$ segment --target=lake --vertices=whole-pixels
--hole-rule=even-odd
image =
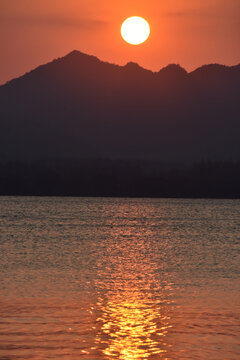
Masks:
[[[0,197],[0,360],[30,359],[95,360],[187,359],[236,360],[240,358],[240,291],[239,280],[240,248],[240,200],[144,199],[75,198]]]

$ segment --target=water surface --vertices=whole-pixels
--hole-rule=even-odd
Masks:
[[[237,360],[240,355],[239,341],[240,327],[239,277],[240,249],[239,243],[240,231],[240,201],[222,200],[113,199],[67,198],[1,197],[0,205],[0,360],[28,359],[99,360],[103,359],[140,360],[168,359]]]

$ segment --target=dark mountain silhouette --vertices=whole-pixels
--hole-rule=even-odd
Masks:
[[[63,158],[85,158],[138,159],[159,161],[192,163],[205,159],[216,161],[240,161],[240,65],[230,67],[214,64],[204,66],[192,72],[188,73],[178,65],[170,65],[156,73],[141,68],[138,64],[130,63],[124,66],[120,66],[103,62],[96,58],[74,50],[65,57],[57,59],[30,72],[19,78],[15,79],[0,87],[0,161]]]

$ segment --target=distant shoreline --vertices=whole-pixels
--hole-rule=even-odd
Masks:
[[[0,165],[0,196],[36,196],[59,197],[90,197],[139,198],[214,199],[240,199],[240,162],[203,162],[193,165],[174,166],[158,162],[127,160],[84,159],[74,160],[52,160],[25,162],[10,162]]]
[[[88,199],[86,198],[95,199],[147,199],[152,199],[161,200],[159,199],[168,200],[166,199],[173,200],[204,200],[229,200],[231,201],[236,200],[236,201],[240,200],[240,197],[234,197],[236,198],[230,197],[158,197],[130,196],[129,197],[125,196],[83,196],[61,195],[36,195],[32,194],[34,195],[0,195],[0,198],[51,198],[65,198]]]

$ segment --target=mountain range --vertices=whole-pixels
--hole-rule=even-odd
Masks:
[[[63,57],[59,58],[1,86],[0,87],[0,161],[24,160],[60,158],[81,158],[136,159],[167,162],[195,163],[204,159],[212,161],[240,161],[240,65],[228,67],[216,64],[205,65],[190,73],[178,65],[171,64],[157,72],[149,71],[132,62],[122,66],[101,61],[95,57],[74,51]]]

